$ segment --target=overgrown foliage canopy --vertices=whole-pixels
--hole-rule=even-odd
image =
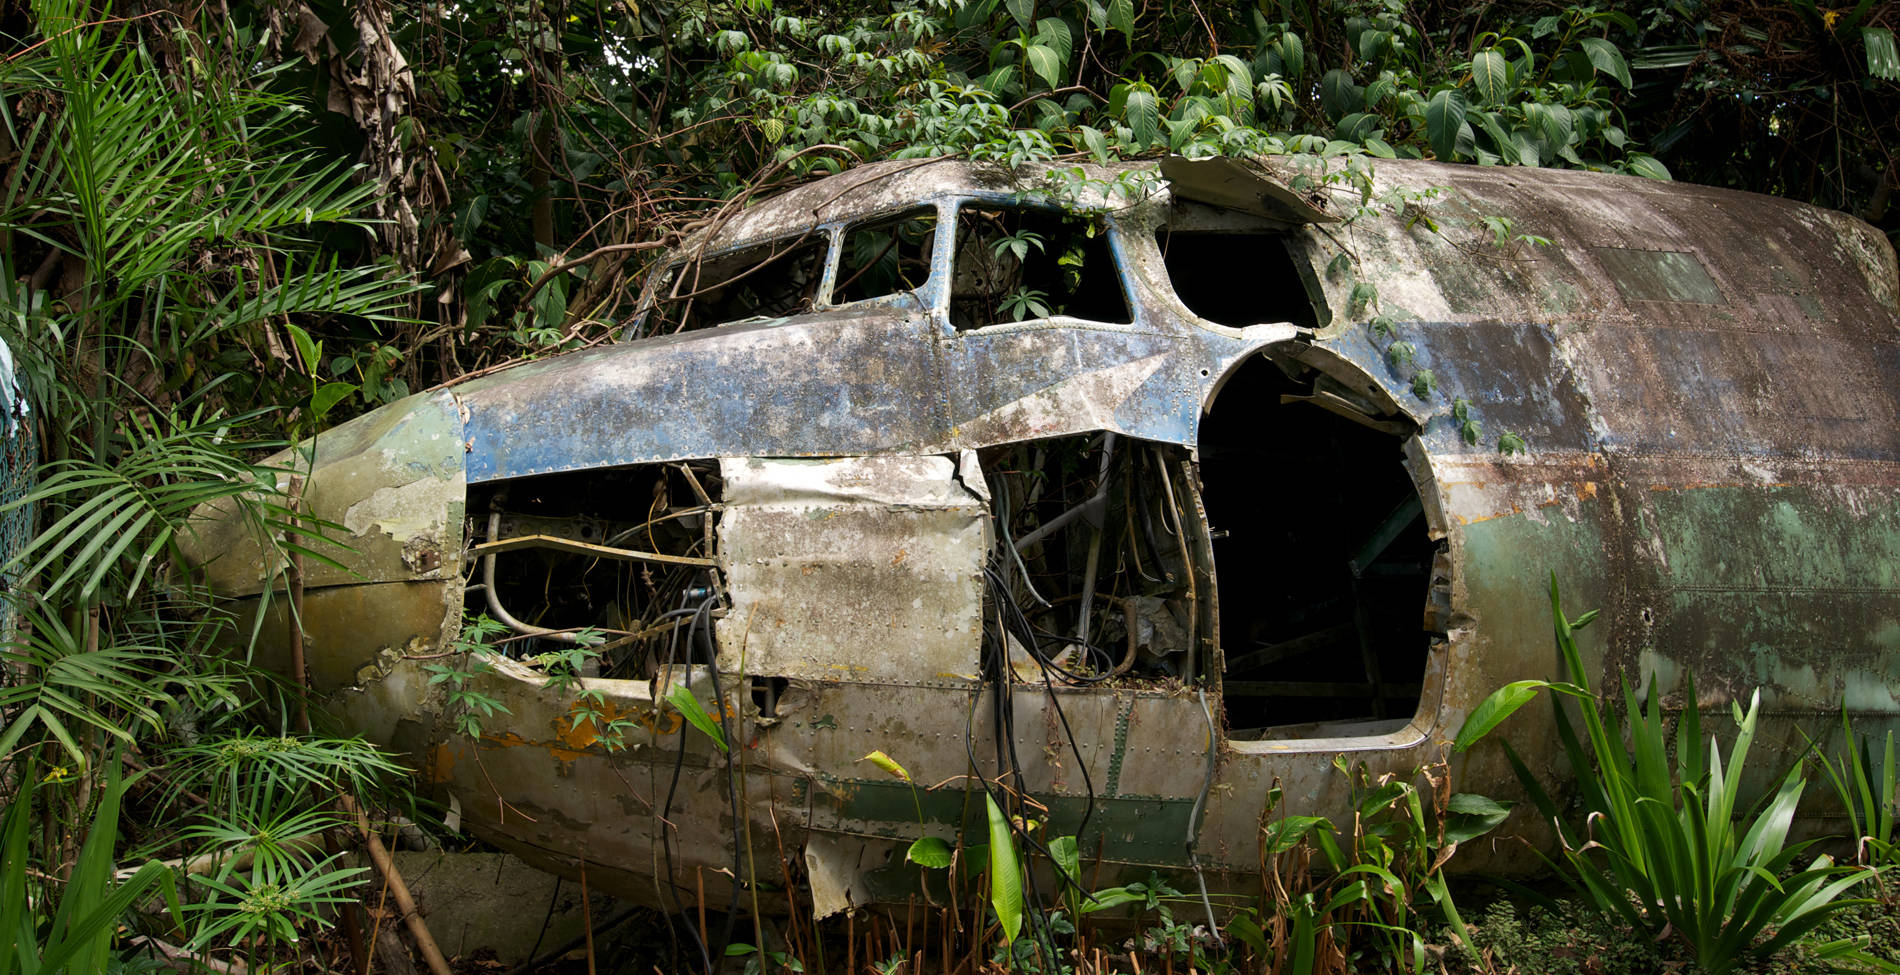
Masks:
[[[262,319],[210,347],[126,364],[141,395],[174,402],[221,375],[224,401],[286,403],[308,395],[310,378],[354,386],[342,409],[359,409],[520,356],[604,339],[627,310],[629,276],[685,223],[708,208],[868,159],[958,153],[993,159],[1299,151],[1620,170],[1774,193],[1851,211],[1896,234],[1894,146],[1900,143],[1900,5],[1865,1],[1836,9],[1805,0],[1644,0],[1593,5],[1366,0],[1155,3],[1151,0],[907,0],[886,4],[815,4],[791,0],[632,3],[589,0],[469,0],[458,2],[298,0],[241,5],[141,3],[13,10],[9,18],[9,185],[16,187],[7,276],[59,301],[84,279],[76,246],[91,229],[86,213],[19,212],[18,186],[43,174],[53,145],[32,135],[75,107],[29,74],[57,48],[55,15],[106,23],[138,46],[127,58],[177,92],[249,92],[246,152],[293,150],[312,180],[345,165],[372,191],[356,212],[381,221],[349,231],[333,225],[308,242],[346,268],[390,259],[425,285],[391,316],[333,314],[301,323],[328,342],[316,377],[303,377],[287,336]],[[259,287],[257,238],[242,228],[170,257],[214,280]],[[176,185],[126,186],[113,206],[162,209]],[[206,116],[168,119],[183,139],[202,139]],[[280,272],[300,272],[289,253],[273,250]],[[210,140],[206,152],[240,151]]]

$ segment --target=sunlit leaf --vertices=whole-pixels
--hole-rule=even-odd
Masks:
[[[1549,686],[1548,682],[1540,680],[1521,680],[1507,684],[1488,695],[1467,717],[1461,726],[1454,742],[1454,751],[1465,751],[1507,718],[1535,698],[1539,691]]]
[[[667,695],[666,700],[673,705],[686,720],[712,740],[722,752],[730,750],[721,728],[685,687],[676,685]]]
[[[874,750],[863,757],[860,761],[869,761],[889,774],[906,782],[910,782],[911,778],[908,772],[904,767],[881,750]]]
[[[1051,88],[1057,87],[1061,68],[1060,60],[1052,48],[1043,44],[1030,44],[1025,50],[1025,60],[1031,72]]]
[[[1005,943],[1013,943],[1023,924],[1023,897],[1021,872],[1013,835],[1007,819],[991,795],[985,794],[988,821],[990,902],[1004,933]]]
[[[921,866],[932,869],[941,869],[949,867],[953,860],[953,851],[946,841],[936,837],[927,836],[914,841],[907,850],[906,859]]]

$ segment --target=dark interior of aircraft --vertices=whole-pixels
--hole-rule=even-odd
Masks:
[[[1426,628],[1428,596],[1439,546],[1429,537],[1416,488],[1403,464],[1399,437],[1314,405],[1328,381],[1315,371],[1293,379],[1274,361],[1262,355],[1247,362],[1228,380],[1201,426],[1200,473],[1214,545],[1224,663],[1223,686],[1230,734],[1237,738],[1343,736],[1380,733],[1403,725],[1417,710],[1422,674],[1432,635]]]

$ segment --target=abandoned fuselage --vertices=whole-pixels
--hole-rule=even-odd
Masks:
[[[308,676],[340,722],[409,755],[484,839],[624,896],[671,906],[676,883],[723,901],[732,877],[809,885],[816,912],[917,893],[909,842],[982,830],[984,779],[1023,793],[1113,873],[1198,867],[1213,889],[1257,890],[1260,819],[1277,784],[1287,813],[1338,813],[1349,789],[1334,756],[1401,773],[1439,759],[1467,711],[1505,681],[1558,675],[1545,588],[1554,570],[1571,605],[1605,610],[1588,649],[1602,674],[1725,699],[1763,687],[1770,739],[1837,729],[1842,703],[1865,729],[1900,716],[1900,397],[1894,253],[1873,229],[1830,211],[1725,191],[1603,175],[1378,162],[1372,190],[1395,205],[1328,225],[1328,197],[1360,198],[1309,173],[1276,181],[1227,161],[1008,174],[941,160],[865,166],[741,210],[695,237],[653,278],[629,340],[406,399],[321,435],[305,496],[350,547],[307,578]],[[251,606],[277,572],[235,525],[208,519],[195,543],[213,586]],[[465,687],[503,704],[472,739],[456,730],[460,702],[428,667],[470,668]],[[487,614],[517,631],[484,666],[453,653],[465,615]],[[1511,791],[1503,758],[1480,748],[1452,765],[1463,790]],[[1556,742],[1525,715],[1518,749],[1537,770],[1555,770]],[[716,723],[727,750],[663,699],[684,686]],[[875,749],[905,766],[912,786],[863,759]],[[266,635],[283,632],[283,600],[265,600]]]

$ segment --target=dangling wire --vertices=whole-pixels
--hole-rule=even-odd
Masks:
[[[675,921],[686,930],[691,941],[699,951],[705,971],[711,975],[715,970],[710,950],[697,929],[689,920],[681,897],[669,826],[673,802],[683,770],[687,738],[683,721],[673,771],[662,807],[658,824],[667,871],[667,887],[672,893]],[[727,737],[726,764],[729,784],[732,784],[733,765],[730,749],[732,739],[727,728],[724,698],[721,694],[716,659],[716,648],[702,627],[718,597],[706,594],[696,606],[684,606],[664,615],[662,619],[690,615],[691,621],[686,628],[688,681],[694,648],[704,639],[718,708],[720,712],[722,734]],[[668,634],[666,662],[661,672],[669,683],[673,681],[681,628],[677,627]],[[725,943],[730,943],[731,927],[738,896],[738,870],[734,869],[733,899],[728,912]],[[737,824],[737,789],[729,788],[735,820]],[[682,605],[692,598],[693,592],[682,593]],[[740,855],[735,841],[735,866]]]

